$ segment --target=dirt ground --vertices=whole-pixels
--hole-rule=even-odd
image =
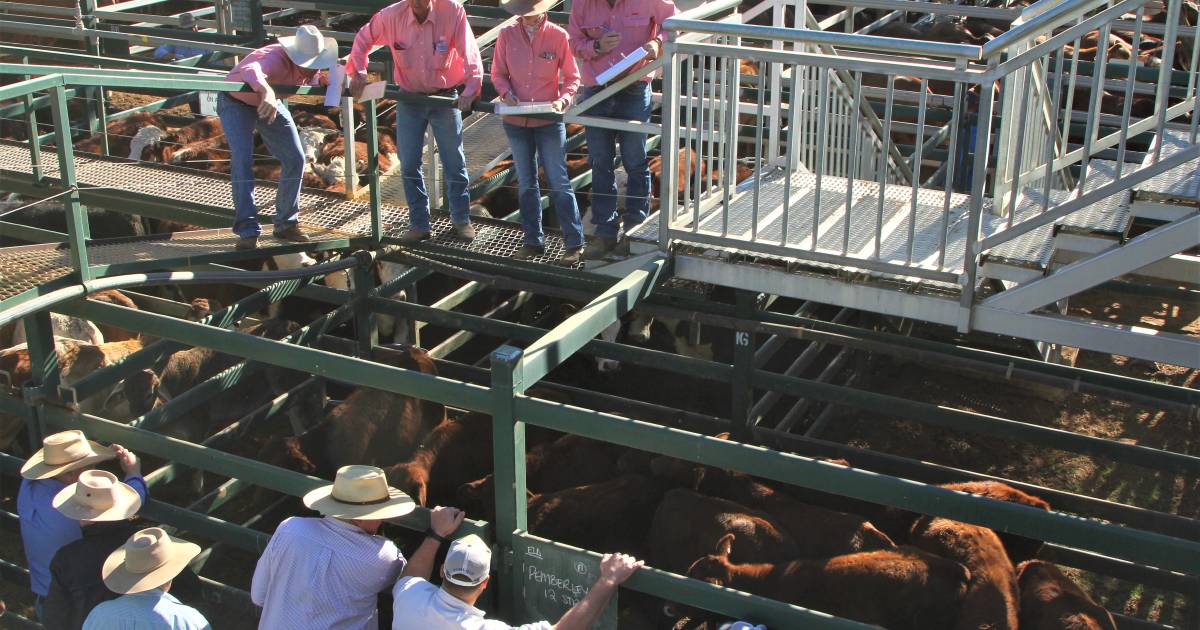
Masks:
[[[911,422],[853,413],[842,416],[821,438],[913,458],[1005,477],[1108,500],[1192,518],[1200,518],[1200,479],[1151,470],[1100,458],[952,431]],[[957,371],[903,363],[880,357],[872,359],[870,376],[858,386],[875,391],[1174,452],[1200,455],[1200,421],[1149,405],[971,376]],[[1178,333],[1200,335],[1200,292],[1172,298],[1123,294],[1095,289],[1071,299],[1070,314]],[[1176,594],[1145,589],[1133,584],[1076,571],[1072,573],[1110,609],[1134,616],[1182,626],[1186,604]],[[1195,388],[1200,377],[1200,370],[1071,348],[1064,351],[1066,358],[1082,368]]]

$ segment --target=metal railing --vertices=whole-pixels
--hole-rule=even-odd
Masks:
[[[1194,30],[1179,28],[1181,0],[1167,0],[1161,68],[1132,57],[1120,72],[1109,68],[1105,45],[1097,51],[1095,76],[1080,76],[1081,50],[1092,37],[1106,43],[1113,29],[1132,30],[1133,51],[1139,51],[1148,10],[1158,0],[1045,0],[1024,9],[1007,33],[983,46],[889,38],[850,33],[673,18],[664,25],[677,36],[667,45],[664,63],[663,147],[681,147],[682,153],[664,150],[660,244],[664,250],[677,242],[811,261],[960,285],[965,294],[973,292],[980,254],[1196,157],[1196,65],[1200,52]],[[1156,143],[1151,160],[1139,167],[1124,164],[1131,140],[1142,134],[1160,136],[1166,127],[1189,129],[1190,147],[1167,157]],[[1190,38],[1186,90],[1171,84],[1174,53]],[[1098,152],[1114,148],[1119,167],[1102,182],[1091,164]],[[1110,127],[1113,106],[1105,100],[1106,79],[1117,79],[1123,95],[1118,127]],[[739,164],[753,168],[753,178],[739,186],[733,179]],[[894,160],[896,145],[907,148],[907,159]]]

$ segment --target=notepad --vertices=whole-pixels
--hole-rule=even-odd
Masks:
[[[328,74],[327,89],[324,102],[324,106],[330,108],[339,106],[341,101],[345,80],[345,69],[343,65],[338,65],[331,69]]]
[[[377,81],[369,84],[365,86],[359,99],[359,102],[379,99],[383,97],[386,85],[386,81]]]
[[[526,102],[515,105],[509,105],[501,103],[497,103],[495,107],[495,113],[502,115],[518,115],[549,114],[556,113],[551,102]]]
[[[605,84],[622,74],[637,63],[645,58],[648,54],[644,47],[635,50],[624,57],[611,67],[600,74],[596,77],[597,84]]]

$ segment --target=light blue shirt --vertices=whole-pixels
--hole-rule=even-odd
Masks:
[[[160,589],[153,589],[140,593],[124,595],[114,600],[104,602],[95,607],[84,622],[83,630],[211,630],[211,626],[199,611],[182,603],[172,595]]]
[[[172,54],[179,58],[185,58],[200,55],[205,55],[213,52],[207,49],[191,48],[184,45],[166,44],[156,48],[153,55],[155,59],[163,59]]]
[[[38,596],[45,597],[48,593],[51,580],[49,565],[59,548],[82,537],[78,521],[66,517],[52,506],[53,497],[66,486],[53,478],[40,480],[22,480],[18,497],[18,510],[20,529],[30,575],[31,589]],[[148,493],[145,481],[140,476],[128,478],[124,481],[136,490],[144,503]]]

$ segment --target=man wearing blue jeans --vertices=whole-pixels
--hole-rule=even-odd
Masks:
[[[403,94],[396,106],[397,140],[403,185],[409,208],[409,228],[399,239],[406,244],[414,244],[431,237],[430,204],[422,173],[422,156],[426,128],[432,127],[447,182],[451,218],[456,238],[472,241],[476,233],[470,222],[466,161],[462,143],[462,115],[471,110],[473,102],[479,98],[482,85],[482,60],[464,9],[456,0],[403,0],[379,10],[356,35],[347,63],[347,75],[351,77],[351,94],[358,99],[367,81],[367,55],[375,45],[388,47],[394,62],[394,81]],[[421,95],[453,98],[453,108],[419,99]]]
[[[253,196],[254,185],[253,162],[253,134],[256,129],[271,153],[282,165],[277,189],[273,236],[280,239],[301,242],[309,240],[298,228],[299,207],[298,202],[305,161],[299,136],[293,120],[282,101],[276,97],[272,85],[319,85],[323,79],[318,70],[330,68],[337,63],[337,44],[333,38],[324,38],[314,26],[306,25],[299,28],[296,37],[279,37],[279,42],[256,50],[245,56],[227,75],[227,80],[247,83],[254,92],[221,93],[218,99],[218,114],[230,148],[232,188],[235,211],[234,231],[239,237],[237,249],[255,249],[260,230]]]

